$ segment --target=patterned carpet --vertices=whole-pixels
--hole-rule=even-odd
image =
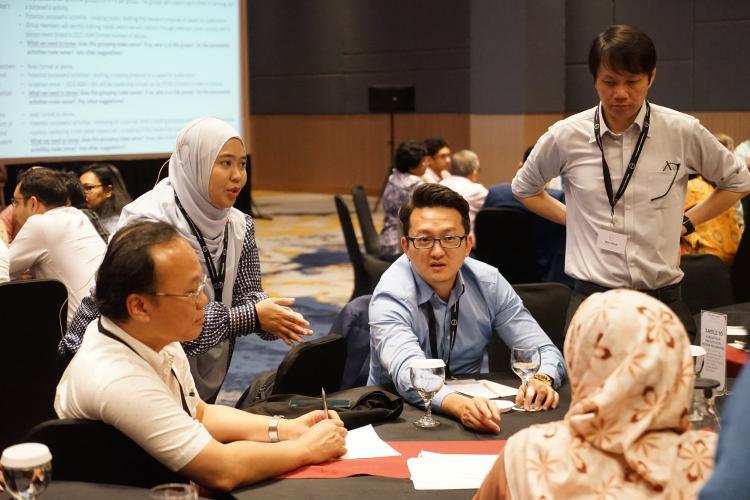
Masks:
[[[263,286],[271,297],[292,297],[296,299],[294,309],[302,314],[311,324],[316,337],[328,334],[336,315],[350,297],[353,287],[353,276],[333,201],[333,195],[284,193],[267,191],[253,191],[257,215],[273,218],[269,220],[256,217],[256,237],[260,252]],[[227,378],[217,401],[223,404],[233,405],[241,394],[258,374],[277,367],[284,355],[290,348],[280,341],[266,342],[253,335],[239,338]],[[382,213],[373,215],[378,223]]]

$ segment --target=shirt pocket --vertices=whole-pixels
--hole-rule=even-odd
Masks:
[[[649,203],[651,208],[663,208],[669,206],[674,198],[677,191],[676,186],[679,173],[679,167],[673,167],[672,169],[652,171],[648,173],[648,195]]]

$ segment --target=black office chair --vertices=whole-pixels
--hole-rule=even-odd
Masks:
[[[562,283],[551,282],[549,283],[534,283],[513,285],[514,289],[521,299],[531,315],[550,338],[555,346],[563,353],[566,316],[572,290]],[[510,370],[510,348],[494,334],[488,346],[488,359],[490,372],[501,372]]]
[[[479,211],[475,220],[476,258],[497,268],[501,273],[511,284],[520,283],[532,283],[542,281],[541,275],[535,260],[535,256],[533,224],[528,214],[519,209],[510,208],[487,208]]]
[[[730,268],[730,275],[733,291],[733,295],[736,302],[750,302],[750,229],[746,226],[733,262]]]
[[[78,481],[126,485],[147,488],[163,483],[188,482],[185,478],[167,468],[147,453],[134,442],[115,428],[100,421],[69,419],[49,420],[35,426],[25,438],[29,441],[43,443],[49,447],[53,458],[53,474],[55,480]]]
[[[54,280],[28,280],[9,282],[0,284],[0,317],[2,321],[2,347],[0,354],[0,450],[10,445],[23,441],[26,434],[34,425],[55,417],[53,406],[56,387],[66,364],[56,351],[61,338],[67,312],[67,290],[61,282]]]
[[[352,294],[350,300],[362,295],[371,294],[378,282],[382,274],[390,265],[390,263],[366,254],[362,254],[354,229],[348,208],[341,195],[335,195],[334,199],[338,215],[344,236],[348,254],[353,268],[354,276],[354,289]]]
[[[330,333],[340,335],[346,340],[346,359],[341,382],[341,390],[367,385],[369,372],[370,352],[369,304],[372,295],[364,295],[354,299],[344,306],[338,315],[331,328]]]
[[[379,258],[380,256],[380,249],[378,235],[373,222],[372,213],[369,206],[368,198],[363,186],[357,185],[352,190],[352,196],[364,244],[366,254]]]
[[[728,266],[716,256],[708,254],[682,256],[680,266],[684,273],[684,277],[682,281],[682,298],[690,310],[691,314],[699,313],[702,309],[711,309],[735,303],[730,275]]]

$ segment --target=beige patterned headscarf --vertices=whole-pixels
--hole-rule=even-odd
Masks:
[[[571,406],[563,421],[530,427],[511,437],[506,445],[504,457],[506,475],[512,499],[590,498],[595,499],[645,498],[694,498],[712,470],[716,435],[709,432],[688,431],[687,419],[694,377],[688,338],[681,323],[667,306],[647,295],[630,290],[616,290],[590,296],[581,306],[572,320],[565,343],[565,354],[572,391]]]

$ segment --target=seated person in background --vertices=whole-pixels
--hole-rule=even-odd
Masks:
[[[68,304],[67,321],[70,322],[76,310],[94,282],[95,275],[107,247],[85,215],[75,208],[68,206],[68,193],[65,173],[43,168],[29,169],[20,176],[14,194],[15,215],[21,228],[10,246],[10,277],[15,278],[28,271],[36,278],[57,279],[66,286],[68,293]]]
[[[437,183],[449,176],[450,176],[451,158],[451,151],[447,142],[441,137],[429,138],[424,141],[428,156],[427,169],[422,176],[422,180],[427,183]]]
[[[7,241],[5,242],[10,243],[14,239],[20,228],[17,223],[15,217],[15,208],[12,204],[8,204],[0,213],[0,221],[3,224]]]
[[[97,214],[93,211],[87,208],[84,191],[77,175],[71,172],[65,172],[63,173],[68,193],[68,205],[78,209],[87,216],[94,228],[105,243],[107,243],[111,233],[104,228]]]
[[[400,143],[395,153],[393,173],[389,177],[383,195],[382,200],[384,215],[383,227],[379,235],[380,255],[384,260],[393,261],[402,253],[401,246],[399,242],[400,232],[398,224],[398,212],[403,203],[408,199],[415,187],[423,182],[420,177],[424,174],[427,162],[427,151],[421,142],[410,140]]]
[[[206,279],[192,246],[168,223],[140,221],[123,228],[113,236],[97,276],[96,301],[103,316],[89,325],[78,354],[72,360],[58,384],[54,407],[59,417],[98,420],[115,427],[167,467],[202,485],[225,490],[280,474],[307,464],[319,463],[343,454],[346,431],[334,411],[328,420],[322,411],[315,411],[295,419],[285,420],[246,413],[233,408],[204,403],[198,395],[185,353],[179,343],[198,338],[204,319]]]
[[[716,455],[716,462],[714,472],[700,493],[700,500],[729,499],[745,498],[750,490],[750,476],[747,472],[747,465],[750,458],[750,442],[747,431],[747,416],[750,412],[750,369],[746,366],[742,371],[737,382],[732,389],[732,395],[724,406],[721,418],[721,430]]]
[[[399,213],[403,229],[401,243],[405,253],[383,274],[370,302],[371,357],[368,385],[393,383],[401,396],[414,405],[422,401],[410,383],[410,365],[412,360],[424,358],[442,358],[446,363],[446,373],[453,375],[475,375],[479,373],[484,353],[492,335],[497,334],[508,346],[529,347],[539,346],[541,351],[541,367],[528,387],[520,386],[516,401],[526,407],[546,409],[557,406],[559,397],[553,388],[562,385],[565,372],[562,356],[523,305],[519,297],[495,268],[468,257],[474,240],[469,233],[469,204],[455,191],[438,184],[429,183],[419,186]],[[484,398],[468,398],[444,386],[433,398],[433,408],[438,412],[458,418],[467,427],[483,431],[500,432],[498,408]],[[451,324],[455,318],[456,328],[451,331]]]
[[[474,221],[479,210],[483,207],[488,191],[483,185],[478,182],[480,166],[478,158],[476,154],[469,150],[461,150],[453,155],[450,169],[451,175],[439,182],[443,185],[452,189],[457,192],[469,203],[470,213],[471,234],[474,235]]]
[[[115,166],[108,163],[94,163],[80,170],[79,178],[85,194],[87,207],[97,214],[102,224],[110,235],[115,232],[122,208],[132,201],[119,171]]]
[[[572,392],[570,408],[563,420],[530,427],[512,435],[474,499],[581,498],[694,498],[712,471],[716,434],[708,431],[690,431],[687,417],[693,388],[694,372],[686,331],[676,315],[658,300],[636,291],[616,290],[592,295],[583,302],[573,318],[565,342],[565,355]]]

